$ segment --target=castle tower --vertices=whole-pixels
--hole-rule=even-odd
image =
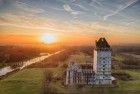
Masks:
[[[94,60],[93,69],[95,73],[94,80],[94,84],[99,85],[103,85],[112,84],[111,75],[111,50],[110,46],[106,40],[105,38],[101,38],[97,41],[96,42],[96,46],[94,50]]]

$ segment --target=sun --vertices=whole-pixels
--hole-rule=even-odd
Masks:
[[[44,43],[49,43],[47,44],[55,43],[57,41],[57,37],[53,34],[43,34],[41,37],[41,41]]]

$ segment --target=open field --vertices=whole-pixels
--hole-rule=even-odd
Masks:
[[[45,69],[34,68],[32,69],[25,69],[14,74],[2,80],[0,80],[0,94],[40,94],[42,91],[43,71]]]
[[[128,81],[118,80],[118,87],[103,87],[103,88],[88,86],[77,86],[69,87],[65,86],[65,72],[66,68],[65,65],[67,61],[61,61],[61,65],[60,63],[59,66],[51,68],[28,68],[18,72],[2,80],[0,80],[0,94],[38,94],[42,93],[47,94],[86,94],[139,94],[140,90],[140,69],[136,69],[132,70],[128,69],[121,69],[120,71],[130,74],[133,79]],[[85,59],[86,59],[83,53],[78,53],[77,55],[73,55],[67,60],[70,61],[73,59],[75,59],[79,61],[79,63],[82,63],[86,61]],[[113,57],[119,61],[122,61],[120,60],[124,58],[122,57],[117,55]],[[49,80],[49,84],[44,88],[44,87],[48,78],[52,80]],[[44,77],[46,75],[48,75],[49,76],[45,80]],[[45,70],[45,74],[44,73]],[[45,91],[47,92],[44,92]]]
[[[133,80],[131,81],[119,81],[119,88],[125,91],[125,90],[128,91],[139,91],[140,94],[140,70],[125,70],[126,72],[130,74],[133,78]]]
[[[135,58],[140,59],[140,55],[135,54],[131,53],[122,53],[122,54],[127,56],[131,56]]]
[[[139,94],[140,92],[140,70],[121,70],[127,72],[129,74],[133,77],[133,80],[127,81],[118,80],[118,86],[116,87],[101,87],[103,88],[88,86],[81,87],[83,86],[77,86],[69,87],[62,85],[64,84],[63,81],[64,79],[57,80],[53,80],[51,81],[49,86],[49,90],[52,90],[47,92],[49,92],[49,94],[53,93],[54,94],[86,94],[84,93],[91,94],[116,94],[120,93],[118,94],[125,94],[123,93],[130,94]],[[51,71],[52,69],[53,74],[56,78],[60,78],[64,76],[60,73],[62,73],[62,69],[61,71],[58,69],[53,69],[52,67]],[[48,90],[48,88],[45,89]],[[45,94],[47,94],[46,92]]]
[[[50,69],[53,73],[53,77],[52,80],[50,84],[49,91],[50,89],[53,94],[80,94],[83,92],[89,94],[94,94],[92,93],[101,94],[118,94],[118,93],[122,94],[126,93],[127,94],[139,94],[140,90],[140,70],[123,70],[129,73],[134,79],[131,81],[119,81],[119,87],[111,88],[97,88],[88,86],[82,87],[69,87],[69,88],[64,86],[63,79],[64,81],[63,76],[64,70],[60,68],[50,68],[49,71]],[[44,69],[40,68],[33,68],[31,69],[26,69],[18,72],[10,76],[5,79],[0,81],[0,94],[39,94],[43,92],[43,74]],[[45,70],[48,71],[48,69]],[[48,90],[47,87],[46,90]]]
[[[125,94],[123,93],[130,94],[139,94],[140,90],[140,70],[138,69],[133,70],[127,69],[123,69],[119,70],[120,71],[124,73],[124,72],[128,74],[132,77],[132,80],[118,80],[118,86],[116,87],[101,87],[103,88],[88,86],[76,86],[68,87],[64,85],[65,77],[64,75],[65,71],[65,67],[64,69],[60,66],[56,68],[52,68],[48,70],[51,71],[53,73],[53,77],[54,77],[51,81],[49,85],[46,89],[47,90],[48,90],[46,94],[52,94],[50,93],[57,94],[87,94],[85,93],[90,94],[94,94],[92,93],[97,94]],[[81,57],[80,54],[76,55],[72,55],[72,57],[67,60],[71,61],[73,61],[69,59],[78,58],[79,62],[80,61],[84,60],[85,61],[83,58],[85,58],[81,52]],[[122,60],[124,58],[120,56],[119,56],[119,61],[121,57]],[[118,55],[117,57],[114,57],[118,59]],[[117,71],[119,71],[117,70],[115,70]]]
[[[74,94],[79,94],[84,93],[93,94],[118,94],[118,93],[122,94],[126,93],[127,94],[139,94],[140,90],[140,70],[123,70],[130,74],[133,78],[133,80],[129,81],[119,81],[119,87],[111,88],[97,88],[88,86],[82,87],[77,87],[77,86],[73,88],[71,87],[67,88],[69,87],[64,86],[64,82],[63,75],[64,71],[63,69],[58,67],[58,68],[45,69],[47,70],[45,71],[52,71],[53,75],[52,74],[52,79],[49,85],[49,88],[45,88],[46,91],[50,91],[50,89],[53,94],[69,94],[67,93]],[[44,69],[42,68],[34,68],[30,69],[26,69],[18,72],[10,76],[5,79],[0,81],[0,94],[39,94],[43,92],[43,81],[44,75],[43,73]]]

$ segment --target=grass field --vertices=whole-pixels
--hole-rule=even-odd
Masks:
[[[140,70],[125,70],[126,72],[130,74],[133,78],[133,80],[131,81],[119,81],[119,85],[121,89],[129,91],[139,91],[140,94]]]
[[[62,78],[65,78],[64,75],[65,68],[62,68],[62,66],[58,66],[57,68],[45,68],[47,69],[41,68],[31,68],[25,69],[9,76],[6,78],[2,80],[0,80],[0,94],[39,94],[43,93],[44,89],[43,87],[44,83],[43,84],[44,74],[44,70],[47,71],[49,70],[53,72],[53,80],[51,81],[49,89],[47,87],[46,90],[50,90],[50,88],[52,93],[49,94],[140,94],[140,69],[134,70],[120,70],[126,72],[132,76],[133,80],[127,81],[118,80],[118,87],[110,88],[100,88],[87,86],[81,87],[70,87],[64,86],[64,81],[66,81]],[[83,63],[83,62],[85,58],[83,54],[79,55],[73,56],[69,59],[75,59],[79,61],[79,63]],[[122,57],[115,57],[121,61]]]
[[[131,56],[135,58],[140,59],[140,55],[129,53],[122,53],[122,54],[127,56]]]
[[[54,92],[52,93],[57,94],[140,94],[140,70],[138,69],[134,69],[136,70],[121,70],[123,73],[123,71],[131,75],[133,79],[133,80],[126,81],[118,80],[118,85],[119,86],[110,88],[106,87],[108,88],[103,87],[105,88],[100,88],[88,86],[80,87],[72,87],[68,88],[62,85],[62,83],[61,85],[62,81],[56,81],[51,83],[51,88],[54,89]],[[84,61],[85,57],[84,58],[83,54],[78,54],[80,55],[74,55],[69,59],[72,59],[80,61],[80,63]],[[62,70],[60,73],[60,70],[59,70],[55,68],[56,69],[52,69],[50,70],[54,71],[54,75],[58,75],[60,78],[62,75]],[[114,58],[118,60],[119,61],[123,61],[124,59],[124,57],[118,55],[117,54]]]
[[[34,68],[32,69],[25,69],[14,74],[10,76],[5,79],[0,81],[0,94],[38,94],[42,93],[43,89],[43,75],[44,69],[38,68]],[[53,91],[54,94],[73,94],[81,94],[83,92],[85,94],[85,93],[90,94],[125,94],[139,94],[140,92],[140,70],[123,70],[129,73],[133,78],[133,80],[131,81],[119,81],[119,87],[111,88],[97,88],[86,86],[81,88],[77,87],[68,88],[62,85],[63,80],[54,81],[56,82],[51,82],[51,87]],[[50,69],[53,71],[55,77],[59,77],[58,78],[62,76],[62,70],[58,68],[54,68]]]
[[[77,87],[72,86],[74,87],[69,87],[69,88],[64,86],[60,83],[62,83],[61,79],[60,81],[51,82],[51,87],[53,90],[53,94],[140,94],[140,70],[121,70],[124,71],[130,74],[133,78],[134,79],[129,81],[125,81],[119,80],[118,83],[118,87],[109,87],[111,88],[107,87],[102,88],[96,87],[86,86],[82,87],[78,87],[76,86]],[[56,76],[58,72],[59,75],[57,76],[61,76],[61,75],[58,70],[54,69],[51,70],[55,72],[54,73]]]
[[[112,59],[116,60],[120,62],[124,61],[125,60],[125,56],[124,56],[120,54],[116,54],[115,56],[112,56]]]
[[[43,78],[43,70],[45,69],[32,68],[34,69],[25,69],[14,74],[2,80],[0,80],[0,94],[40,94],[42,91],[42,86],[43,82],[42,84]]]

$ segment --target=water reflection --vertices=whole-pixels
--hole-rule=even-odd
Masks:
[[[42,61],[47,58],[51,56],[59,53],[65,50],[60,50],[62,51],[58,51],[53,54],[47,54],[49,53],[45,54],[43,54],[45,53],[41,54],[41,56],[28,60],[23,62],[17,63],[15,63],[17,64],[13,66],[15,67],[11,66],[7,66],[3,68],[0,69],[0,76],[6,75],[6,74],[15,70],[18,69],[20,70],[34,63],[36,63]]]
[[[13,70],[10,66],[6,66],[8,67],[5,67],[1,69],[0,70],[0,76],[2,76],[14,70],[14,68]]]

